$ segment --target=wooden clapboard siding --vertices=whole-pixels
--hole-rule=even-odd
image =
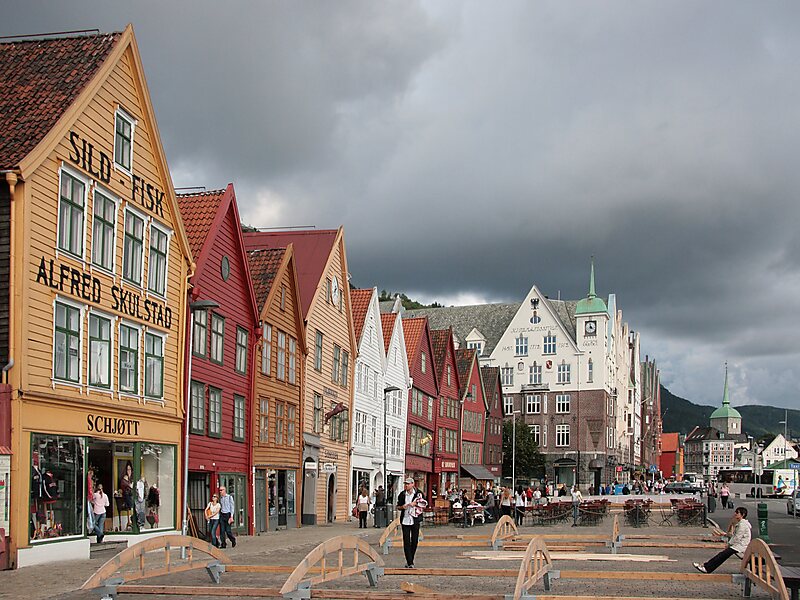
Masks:
[[[261,311],[262,322],[272,326],[272,349],[268,375],[261,371],[261,349],[265,340],[260,340],[254,360],[255,375],[254,408],[252,416],[254,465],[258,468],[273,468],[300,469],[303,443],[302,434],[302,384],[305,367],[304,334],[300,303],[295,271],[295,260],[290,247],[285,254],[279,271],[273,283],[271,293]],[[297,340],[297,383],[293,385],[286,380],[279,380],[276,376],[277,370],[277,333],[279,329]],[[295,407],[296,413],[294,444],[276,444],[275,431],[275,400],[287,402]],[[262,398],[269,401],[269,429],[266,442],[260,436],[260,402]],[[284,310],[280,308],[281,286],[286,288],[286,298]],[[302,510],[298,504],[297,511],[298,526]],[[302,486],[301,476],[298,472],[297,481],[298,488]],[[299,499],[299,488],[296,493]]]
[[[442,363],[436,365],[438,375],[439,391],[436,410],[436,426],[434,432],[434,448],[437,460],[434,461],[434,471],[439,472],[444,471],[448,472],[458,471],[459,459],[458,436],[456,452],[447,452],[445,440],[441,440],[442,445],[440,450],[439,442],[440,428],[455,431],[457,436],[460,429],[460,408],[457,418],[450,418],[446,411],[443,416],[439,407],[439,403],[446,403],[448,399],[456,400],[461,406],[459,390],[464,383],[460,381],[460,377],[455,358],[452,330],[446,330],[446,349]],[[455,464],[457,468],[441,468],[442,460]],[[431,335],[442,335],[441,331],[437,332],[433,331]],[[447,375],[449,368],[451,374],[449,385]]]
[[[218,228],[210,230],[204,244],[203,253],[208,252],[202,268],[192,279],[194,297],[216,301],[220,307],[209,311],[205,357],[194,356],[192,360],[192,380],[222,390],[222,438],[208,437],[208,399],[205,405],[206,434],[190,433],[189,469],[197,470],[203,469],[218,472],[249,473],[249,445],[252,407],[251,370],[257,366],[253,360],[253,347],[257,335],[255,315],[250,288],[249,275],[240,244],[238,220],[231,201]],[[211,313],[225,317],[222,365],[209,361]],[[248,334],[247,372],[243,374],[236,372],[235,365],[237,327],[243,328]],[[233,438],[234,395],[245,397],[245,438],[240,441]],[[222,280],[220,263],[226,255],[229,261],[231,272],[227,281]]]
[[[320,279],[307,319],[306,338],[308,347],[304,400],[304,430],[313,434],[313,405],[315,392],[324,397],[323,412],[329,412],[336,402],[341,402],[348,407],[349,423],[352,428],[353,379],[355,364],[355,346],[352,326],[348,276],[344,246],[343,232],[341,228],[326,267]],[[336,480],[336,519],[342,521],[350,517],[349,491],[349,478],[350,466],[349,457],[350,435],[348,431],[343,442],[330,439],[330,422],[324,425],[321,440],[320,462],[330,462],[337,465]],[[347,387],[332,382],[333,344],[337,344],[349,355]],[[327,501],[327,475],[319,477],[316,489],[317,523],[324,523],[326,519]],[[339,279],[342,296],[341,309],[331,303],[327,295],[327,279],[335,276]],[[314,350],[317,329],[324,334],[321,372],[314,369]],[[324,393],[326,388],[336,391],[336,400]]]
[[[9,344],[9,305],[8,301],[9,295],[10,241],[10,190],[8,186],[0,183],[0,365],[4,365],[8,362]]]
[[[464,412],[470,412],[480,416],[481,420],[481,426],[479,432],[471,432],[462,427],[462,435],[464,441],[475,442],[483,444],[485,436],[485,423],[487,408],[479,367],[477,359],[473,359],[466,384],[465,395],[463,407]],[[474,385],[476,394],[471,398],[470,395]]]
[[[68,132],[24,182],[25,222],[18,225],[26,235],[17,237],[26,261],[18,275],[23,278],[24,304],[16,309],[21,323],[20,340],[22,350],[17,357],[26,393],[56,394],[65,400],[90,401],[93,405],[117,412],[135,408],[178,421],[182,416],[183,337],[186,277],[188,266],[179,218],[173,211],[171,184],[168,173],[164,172],[157,133],[149,130],[149,103],[143,96],[132,48],[129,46],[112,68],[105,82],[82,109],[69,129],[93,144],[96,153],[102,151],[113,161],[114,127],[115,110],[120,106],[137,121],[134,137],[133,173],[164,192],[163,216],[155,214],[131,199],[131,176],[112,168],[110,181],[99,186],[121,201],[117,213],[115,274],[111,275],[91,265],[93,196],[91,175],[69,159],[72,150]],[[84,335],[81,353],[84,390],[52,382],[53,346],[53,302],[57,294],[66,298],[73,298],[68,290],[57,292],[36,280],[42,257],[90,274],[102,283],[102,299],[98,305],[74,297],[78,302],[113,316],[121,317],[167,335],[164,348],[164,405],[86,389],[88,361],[88,335]],[[124,208],[130,205],[173,232],[169,246],[166,301],[158,303],[172,309],[172,326],[168,329],[113,311],[111,301],[112,284],[136,292],[141,298],[154,297],[146,291],[149,241],[149,229],[144,233],[143,288],[122,283]],[[90,183],[86,201],[84,227],[85,263],[57,251],[59,172],[63,163]],[[112,381],[118,386],[118,319],[112,337]],[[143,336],[140,351],[140,392],[144,387]]]

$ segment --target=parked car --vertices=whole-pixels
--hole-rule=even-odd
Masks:
[[[680,494],[687,493],[691,494],[698,493],[702,493],[704,486],[686,481],[679,481],[677,482],[671,482],[666,485],[664,489],[664,493],[673,493]]]
[[[787,499],[787,514],[793,515],[800,510],[800,495],[798,495],[798,490],[795,490]]]

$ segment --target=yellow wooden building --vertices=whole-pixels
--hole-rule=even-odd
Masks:
[[[0,185],[0,307],[0,361],[5,366],[3,384],[10,416],[10,482],[8,529],[11,567],[88,556],[94,519],[89,496],[101,486],[110,500],[100,534],[127,540],[179,529],[186,295],[191,259],[132,27],[117,33],[16,41],[0,44],[0,64],[5,82],[0,97],[0,129],[9,134],[0,145],[0,162],[6,184]]]

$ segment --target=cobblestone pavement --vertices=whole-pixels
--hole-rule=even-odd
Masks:
[[[277,532],[251,537],[240,536],[237,547],[226,549],[236,564],[295,565],[320,542],[338,535],[349,534],[363,537],[375,546],[383,530],[372,528],[360,530],[355,522]],[[114,553],[108,553],[105,557],[25,568],[0,574],[0,598],[59,598],[63,600],[98,599],[98,593],[78,589],[87,578]],[[557,579],[551,593],[558,595],[577,594],[587,596],[599,595],[620,597],[635,596],[682,598],[740,598],[741,589],[739,585],[680,581],[648,581],[644,577],[640,580]],[[691,562],[707,560],[714,552],[707,549],[645,548],[623,547],[620,553],[668,555],[670,562],[616,562],[556,561],[556,568],[578,570],[695,573]],[[476,592],[494,594],[499,598],[513,591],[515,577],[416,577],[411,570],[408,575],[383,577],[377,589],[399,591],[402,581],[418,583],[458,598],[460,593]],[[519,560],[477,560],[467,555],[476,548],[452,548],[420,547],[417,554],[416,567],[452,567],[486,569],[518,569]],[[287,573],[266,574],[229,573],[222,575],[222,586],[280,587],[287,578]],[[635,529],[622,526],[622,533],[632,535],[651,534],[666,542],[688,536],[709,535],[711,530],[698,527],[662,527],[654,525]],[[568,524],[545,527],[522,527],[521,533],[610,534],[612,521],[610,517],[598,526],[571,528]],[[204,571],[197,570],[146,580],[137,583],[204,586],[212,585]],[[451,526],[424,529],[429,535],[491,534],[491,524],[465,530]],[[328,589],[369,590],[365,577],[353,576],[342,581],[325,584]],[[402,548],[392,548],[385,560],[387,567],[402,567],[404,563]],[[732,574],[738,571],[739,561],[732,557],[716,573]],[[610,550],[597,546],[586,551],[607,554]],[[769,596],[754,590],[754,598]],[[120,595],[122,599],[142,596]],[[535,592],[541,593],[543,588],[540,583]],[[158,596],[162,598],[174,598],[178,596]]]

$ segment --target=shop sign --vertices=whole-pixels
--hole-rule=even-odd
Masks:
[[[11,457],[8,455],[0,455],[0,528],[3,528],[8,535],[9,529],[9,522],[10,516],[9,512],[10,502],[10,463]]]
[[[79,269],[65,264],[59,264],[53,259],[48,260],[42,255],[36,279],[37,282],[60,292],[66,292],[85,301],[100,304],[104,295],[103,285],[100,279],[87,272],[83,272]],[[124,289],[114,284],[110,289],[112,310],[150,323],[170,330],[173,320],[173,314],[171,309],[148,298],[143,299],[140,295],[134,291]]]
[[[456,462],[454,461],[442,461],[441,466],[444,469],[455,469],[456,467]]]
[[[338,397],[338,392],[335,390],[324,385],[323,390],[323,396],[335,399],[339,398]]]
[[[316,462],[314,462],[308,461],[304,463],[304,469],[308,471],[316,471],[318,467],[318,463]]]
[[[91,433],[132,436],[139,436],[139,429],[140,421],[131,419],[110,417],[89,414],[87,417],[87,431]]]
[[[326,473],[335,473],[337,469],[337,465],[334,463],[323,463],[322,465],[321,472]]]
[[[619,465],[615,467],[616,472],[622,472],[623,470],[623,466]]]
[[[334,460],[338,460],[338,453],[327,449],[323,449],[322,452],[322,456],[329,459]]]

